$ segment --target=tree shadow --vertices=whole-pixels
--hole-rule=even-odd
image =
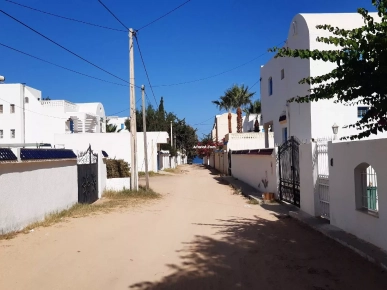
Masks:
[[[318,290],[327,289],[386,289],[387,281],[387,275],[374,265],[365,260],[346,248],[290,218],[267,220],[256,216],[252,219],[233,217],[227,220],[219,220],[214,224],[196,224],[200,227],[212,227],[217,233],[216,238],[205,236],[196,236],[192,242],[186,243],[180,253],[181,265],[167,265],[174,273],[164,277],[159,282],[143,282],[131,285],[127,288],[143,290],[176,289],[264,289],[313,289]]]

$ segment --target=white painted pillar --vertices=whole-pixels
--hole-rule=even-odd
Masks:
[[[86,119],[85,117],[82,121],[82,133],[85,133],[86,131]]]
[[[264,124],[265,141],[265,148],[269,148],[269,136],[268,132],[269,130],[269,126],[268,124]]]

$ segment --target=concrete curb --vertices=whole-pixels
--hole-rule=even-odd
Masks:
[[[347,247],[369,261],[379,266],[384,270],[387,271],[387,253],[381,249],[354,236],[336,227],[325,222],[322,222],[318,219],[309,215],[304,212],[300,211],[289,211],[289,216],[307,225],[313,229],[332,239],[346,247]]]

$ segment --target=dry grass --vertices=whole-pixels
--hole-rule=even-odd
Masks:
[[[110,191],[106,191],[101,199],[92,204],[76,204],[70,208],[65,210],[47,215],[43,221],[36,222],[19,231],[12,232],[5,234],[0,234],[0,240],[6,240],[14,238],[17,235],[21,233],[27,233],[36,228],[43,227],[47,227],[57,223],[65,221],[71,218],[77,218],[87,216],[91,214],[106,213],[112,211],[113,209],[139,205],[149,201],[157,199],[162,196],[151,189],[147,190],[141,186],[138,191],[125,190],[118,192]]]
[[[180,174],[181,172],[181,168],[177,167],[173,169],[171,168],[167,168],[163,170],[166,172],[167,172],[175,174]]]
[[[156,172],[152,171],[150,171],[148,172],[149,176],[149,177],[160,176],[160,174]],[[140,171],[142,172],[138,172],[139,176],[141,177],[145,177],[145,172]]]

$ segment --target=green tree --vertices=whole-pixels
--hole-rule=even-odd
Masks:
[[[358,134],[344,137],[341,139],[360,139],[387,130],[387,45],[387,0],[372,0],[372,4],[376,7],[380,18],[377,23],[365,8],[360,8],[356,11],[364,18],[364,25],[358,28],[350,29],[343,29],[329,25],[319,25],[315,28],[330,32],[331,36],[317,38],[317,41],[332,45],[332,50],[318,50],[279,48],[275,47],[268,50],[276,53],[276,57],[291,57],[304,59],[319,60],[336,64],[335,68],[330,72],[320,76],[303,78],[299,83],[310,85],[309,94],[305,96],[297,96],[288,101],[300,103],[331,99],[338,103],[351,106],[359,104],[369,105],[370,109],[360,120],[347,126],[359,130]]]
[[[109,121],[111,120],[107,119],[106,122],[106,133],[115,133],[117,128],[117,126],[113,124],[109,124]]]
[[[224,93],[226,97],[232,100],[232,104],[234,109],[236,109],[237,115],[237,133],[242,133],[242,108],[246,107],[247,105],[251,105],[251,99],[255,94],[255,92],[249,92],[248,86],[240,85],[242,86],[234,85]]]
[[[243,110],[247,115],[254,114],[260,114],[261,112],[261,101],[259,100],[255,100],[254,102],[250,103],[249,107],[248,107]]]

